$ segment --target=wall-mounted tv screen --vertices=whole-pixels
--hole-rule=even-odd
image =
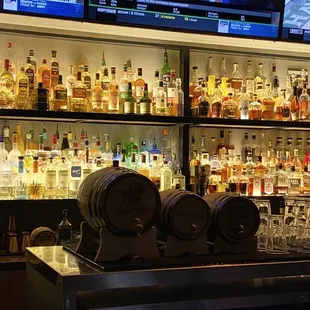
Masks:
[[[13,11],[19,13],[26,13],[42,15],[46,15],[63,17],[72,18],[84,18],[84,0],[3,0],[3,9],[6,11]]]
[[[284,13],[282,34],[282,38],[291,40],[298,41],[310,42],[310,0],[285,0],[285,8]]]
[[[279,32],[280,17],[284,4],[284,0],[175,0],[168,1],[158,0],[89,0],[88,17],[91,20],[100,21],[105,23],[141,26],[164,29],[175,29],[192,32],[220,33],[221,34],[251,37],[271,38],[274,39],[278,38]]]

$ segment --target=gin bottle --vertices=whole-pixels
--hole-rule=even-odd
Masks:
[[[49,162],[45,173],[45,189],[44,198],[48,199],[52,199],[56,198],[57,194],[56,174],[56,167],[54,163],[53,162],[53,158],[49,158]]]
[[[63,199],[67,199],[68,198],[69,186],[69,172],[68,165],[67,165],[65,157],[63,157],[62,156],[61,161],[58,171],[58,183],[57,198]]]
[[[13,138],[12,149],[8,154],[8,162],[12,169],[13,174],[14,173],[17,173],[18,167],[18,156],[21,156],[21,152],[18,150],[17,143],[17,134],[15,131],[13,134]]]
[[[168,166],[168,162],[166,161],[164,161],[164,164],[162,168],[161,169],[161,174],[160,183],[161,185],[160,190],[163,191],[167,190],[172,189],[172,172],[170,168]]]

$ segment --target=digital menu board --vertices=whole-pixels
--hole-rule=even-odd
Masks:
[[[19,13],[26,13],[42,15],[47,15],[60,17],[75,18],[84,18],[84,0],[3,0],[3,10],[8,11],[13,11]]]
[[[284,4],[284,0],[186,0],[174,0],[170,1],[156,0],[89,0],[88,17],[91,20],[114,24],[146,26],[150,28],[171,29],[182,30],[192,32],[203,32],[252,37],[270,38],[274,39],[278,38],[279,32],[280,17]]]
[[[285,6],[283,22],[282,34],[282,38],[291,40],[298,41],[310,42],[310,0],[285,0]]]

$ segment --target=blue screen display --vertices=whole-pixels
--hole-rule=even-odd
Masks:
[[[186,0],[174,0],[170,1],[156,0],[89,0],[88,19],[115,24],[148,26],[157,28],[178,29],[187,31],[217,33],[251,37],[270,38],[274,39],[278,38],[279,32],[280,17],[284,4],[284,0],[198,0],[194,1]]]
[[[283,23],[282,38],[291,40],[298,41],[310,42],[310,0],[285,0],[285,6]]]
[[[43,15],[57,16],[61,17],[76,18],[84,18],[84,0],[3,0],[3,9],[7,11],[23,12],[27,13],[31,13]]]

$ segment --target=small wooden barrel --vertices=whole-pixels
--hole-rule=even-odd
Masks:
[[[155,185],[149,179],[133,170],[117,167],[112,167],[99,170],[86,177],[79,188],[78,195],[78,199],[80,210],[85,219],[92,228],[97,231],[104,227],[109,231],[116,235],[126,237],[132,237],[149,231],[155,223],[160,213],[160,195]]]
[[[35,229],[34,229],[31,234],[30,237],[30,245],[33,246],[52,246],[56,245],[56,236],[52,230],[50,228],[46,227],[39,227]]]
[[[259,212],[255,204],[250,199],[233,194],[225,193],[214,193],[216,194],[211,194],[203,199],[211,206],[211,216],[212,218],[210,228],[208,232],[208,240],[213,241],[215,233],[220,234],[228,243],[241,243],[249,241],[255,236],[260,224],[260,219]]]
[[[210,206],[202,198],[190,192],[183,190],[168,190],[160,193],[162,203],[160,220],[157,226],[159,233],[159,239],[166,240],[168,234],[182,240],[194,240],[199,238],[207,232],[210,222]]]

